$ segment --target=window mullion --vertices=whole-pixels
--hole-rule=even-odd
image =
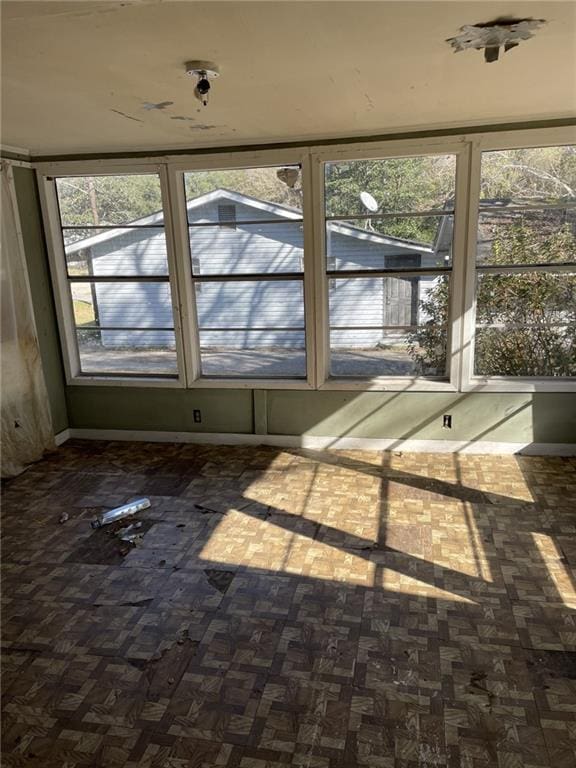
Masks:
[[[531,264],[507,265],[476,265],[476,272],[479,274],[514,274],[546,272],[553,273],[563,273],[561,272],[574,273],[576,270],[576,261],[569,263]]]
[[[65,275],[69,284],[90,282],[91,283],[123,282],[128,283],[171,283],[170,275],[123,275],[119,276],[113,275],[94,275],[93,274],[76,276],[72,275]]]
[[[313,179],[311,158],[309,150],[302,159],[301,166],[303,241],[303,266],[305,337],[306,361],[306,376],[308,385],[315,389],[317,385],[317,371],[316,367],[317,345],[316,322],[315,264],[318,255],[315,249],[314,223],[315,219]]]
[[[187,386],[191,385],[201,375],[199,338],[194,285],[191,264],[186,202],[184,187],[184,174],[169,167],[167,171],[167,177],[175,254],[176,273],[178,277],[178,297],[182,327],[182,337]]]
[[[225,273],[193,275],[193,281],[197,283],[208,282],[249,282],[253,281],[266,282],[297,281],[301,281],[305,278],[302,272],[291,273],[287,272],[283,273]]]
[[[463,304],[461,334],[461,369],[459,389],[469,389],[473,373],[474,347],[475,317],[476,312],[475,299],[476,269],[476,247],[478,228],[478,218],[480,199],[481,154],[480,141],[476,139],[470,142],[467,209],[466,214],[466,238],[465,251]]]
[[[330,344],[328,303],[329,299],[328,284],[325,274],[326,235],[325,231],[324,188],[324,162],[315,153],[311,153],[310,172],[312,234],[313,236],[314,298],[315,362],[315,386],[321,388],[329,377],[330,357]]]
[[[465,357],[463,353],[467,346],[464,340],[465,311],[466,273],[468,258],[468,218],[470,198],[471,146],[469,143],[462,153],[458,155],[456,170],[455,205],[454,226],[452,246],[453,252],[449,307],[448,313],[447,366],[447,372],[450,382],[457,390],[461,390],[462,382],[463,368]]]
[[[167,166],[163,165],[159,170],[160,182],[164,216],[164,228],[167,252],[168,274],[171,290],[172,309],[177,357],[178,376],[184,385],[186,381],[185,358],[183,332],[183,325],[181,315],[181,304],[179,298],[179,284],[177,264],[176,240],[173,222],[173,209],[168,180]]]

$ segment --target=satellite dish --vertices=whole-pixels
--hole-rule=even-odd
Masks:
[[[374,197],[368,192],[362,191],[360,194],[360,199],[362,203],[368,211],[372,212],[376,212],[378,209],[378,204]]]

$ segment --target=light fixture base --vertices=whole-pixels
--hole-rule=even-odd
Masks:
[[[219,77],[220,73],[218,65],[211,61],[199,60],[192,60],[185,63],[185,71],[187,75],[200,77],[204,76],[209,79]]]

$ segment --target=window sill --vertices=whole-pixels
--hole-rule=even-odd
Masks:
[[[372,391],[399,392],[403,391],[424,392],[436,391],[441,392],[458,392],[457,388],[447,380],[437,380],[422,378],[406,378],[402,377],[394,378],[385,377],[372,379],[358,379],[330,378],[318,388],[322,390],[357,391]]]
[[[85,376],[78,376],[71,378],[67,381],[67,386],[104,386],[109,387],[170,388],[181,389],[185,387],[184,382],[179,378],[136,377],[124,376],[97,376],[87,375]]]
[[[202,377],[193,381],[189,386],[191,388],[205,388],[216,389],[220,388],[239,389],[255,389],[308,390],[313,389],[312,385],[305,379],[282,379],[278,378],[272,379],[240,378],[218,378]]]
[[[555,379],[520,378],[517,379],[505,377],[475,377],[461,387],[463,392],[508,392],[512,393],[551,392],[576,392],[576,378],[559,378]]]

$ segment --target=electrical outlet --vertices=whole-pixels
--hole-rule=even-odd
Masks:
[[[193,419],[195,423],[201,423],[202,419],[201,418],[201,411],[198,409],[194,409],[193,412]]]
[[[442,425],[444,429],[451,429],[452,427],[452,418],[451,414],[445,414],[443,417],[443,425]]]

